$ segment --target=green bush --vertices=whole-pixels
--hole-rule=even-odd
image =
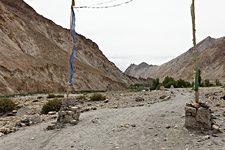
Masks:
[[[218,79],[216,79],[215,82],[216,86],[222,86],[222,85]]]
[[[161,85],[159,79],[159,78],[155,79],[154,79],[151,87],[149,88],[152,90],[159,90]]]
[[[184,80],[182,79],[180,79],[176,81],[176,87],[179,88],[184,88],[191,87],[191,83]]]
[[[91,101],[101,101],[106,100],[106,96],[103,96],[103,95],[99,93],[95,93],[91,95],[90,98]]]
[[[210,85],[210,82],[207,78],[204,82],[204,86],[207,87],[211,86]]]
[[[145,90],[148,91],[149,90],[149,86],[151,85],[137,84],[133,84],[129,86],[129,89],[133,91],[138,91],[136,92]]]
[[[47,96],[48,99],[53,98],[64,98],[64,95],[60,95],[50,94]]]
[[[17,105],[10,99],[0,99],[0,113],[4,113],[11,112],[13,110],[15,110]]]
[[[42,107],[42,114],[46,114],[51,111],[59,111],[62,105],[62,101],[58,99],[54,99],[49,101]]]
[[[171,77],[167,77],[169,76],[165,77],[163,82],[162,83],[165,88],[169,88],[173,85],[176,89],[176,81]]]

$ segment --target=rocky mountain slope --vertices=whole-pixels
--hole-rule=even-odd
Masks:
[[[68,80],[68,57],[67,50],[70,44],[71,39],[69,31],[53,23],[52,21],[45,18],[38,14],[22,0],[1,0],[0,3],[0,94],[28,93],[29,92],[49,92],[64,91]],[[127,77],[111,62],[107,59],[99,49],[97,44],[81,35],[77,36],[76,46],[75,75],[74,74],[75,83],[73,90],[118,90],[138,81],[136,79]]]
[[[129,66],[125,72],[125,74],[136,77],[148,78],[146,77],[158,78],[162,79],[167,76],[171,76],[177,79],[181,78],[184,79],[188,80],[192,80],[193,74],[192,53],[192,49],[189,49],[189,50],[181,55],[170,61],[160,66],[157,66],[149,65],[145,63],[141,63],[140,65],[136,65],[132,64],[133,65]],[[197,45],[197,52],[198,64],[201,71],[202,78],[204,79],[208,79],[212,80],[219,79],[222,81],[225,81],[225,37],[219,38],[220,39],[216,39],[209,37],[206,38]]]

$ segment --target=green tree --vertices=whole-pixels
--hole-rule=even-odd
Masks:
[[[173,85],[176,89],[176,81],[171,77],[167,77],[169,76],[165,77],[162,83],[165,88],[169,88]]]
[[[215,82],[216,86],[221,86],[222,85],[218,79],[216,79]]]
[[[153,80],[153,83],[151,87],[149,88],[152,90],[159,90],[160,88],[160,84],[161,86],[159,79],[160,78],[157,78]]]
[[[204,85],[206,86],[204,87],[209,87],[210,85],[210,81],[207,79],[206,78]]]

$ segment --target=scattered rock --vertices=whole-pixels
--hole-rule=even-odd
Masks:
[[[15,116],[17,114],[10,112],[6,114],[8,115],[6,116]]]
[[[145,101],[144,100],[144,98],[140,97],[136,97],[135,100],[137,102]]]
[[[37,99],[42,99],[43,97],[42,96],[38,96]]]
[[[58,112],[54,111],[50,111],[49,113],[48,111],[48,115],[54,115]]]
[[[136,125],[135,124],[131,124],[132,127],[136,127]]]
[[[178,129],[178,126],[176,125],[175,124],[174,129]]]
[[[218,135],[214,134],[212,134],[212,137],[218,137]]]
[[[0,137],[6,135],[4,133],[0,132]]]
[[[223,132],[221,128],[218,126],[220,125],[214,124],[213,123],[212,128],[214,133],[222,133]]]
[[[170,129],[171,127],[172,126],[168,125],[167,124],[166,129]]]
[[[7,134],[11,133],[10,132],[10,129],[5,127],[1,127],[3,128],[0,128],[0,133]]]
[[[27,126],[30,126],[30,120],[28,118],[24,118],[19,121]]]
[[[219,98],[225,100],[225,94],[223,97],[221,97]]]
[[[38,102],[37,98],[36,100],[31,101],[33,102]]]
[[[211,138],[209,137],[211,136],[207,135],[203,137],[199,140],[196,142],[202,142],[207,140]]]
[[[17,112],[17,110],[13,110],[12,113],[16,114]]]
[[[91,120],[92,123],[97,124],[100,122],[99,119],[100,118],[94,118],[96,119]]]
[[[79,121],[77,120],[72,120],[71,119],[70,124],[75,125],[77,125]]]
[[[97,110],[97,107],[92,107],[89,109],[93,110]]]
[[[159,99],[164,99],[168,96],[164,95],[162,96],[160,96]]]
[[[139,108],[140,107],[144,106],[144,104],[138,104]]]
[[[54,124],[49,125],[46,129],[48,130],[52,130],[56,129],[56,125]]]
[[[104,103],[108,103],[109,101],[107,98],[104,102]]]
[[[22,127],[30,126],[32,123],[28,118],[22,118],[20,121],[15,124],[15,127],[19,128]]]

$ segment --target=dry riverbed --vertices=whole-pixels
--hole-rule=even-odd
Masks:
[[[185,104],[193,99],[193,92],[189,89],[170,89],[166,90],[147,92],[113,92],[103,93],[107,96],[107,101],[94,102],[87,100],[81,100],[76,102],[81,108],[82,112],[80,118],[80,122],[74,126],[67,125],[64,129],[49,131],[45,130],[48,125],[56,119],[57,114],[49,115],[41,115],[40,112],[42,107],[48,100],[45,95],[41,95],[22,97],[18,97],[13,100],[21,105],[15,116],[6,116],[0,118],[0,131],[5,129],[12,133],[0,137],[0,148],[6,150],[35,150],[44,149],[49,150],[54,149],[75,149],[86,150],[119,149],[123,150],[128,149],[142,150],[149,149],[177,149],[181,150],[210,149],[217,149],[225,150],[225,133],[220,133],[197,131],[190,131],[184,128],[184,108]],[[221,127],[224,132],[225,126],[225,101],[219,98],[225,94],[224,88],[205,88],[200,90],[200,96],[201,100],[208,103],[213,111],[215,120]],[[25,119],[29,120],[29,124],[18,127],[15,125]]]

